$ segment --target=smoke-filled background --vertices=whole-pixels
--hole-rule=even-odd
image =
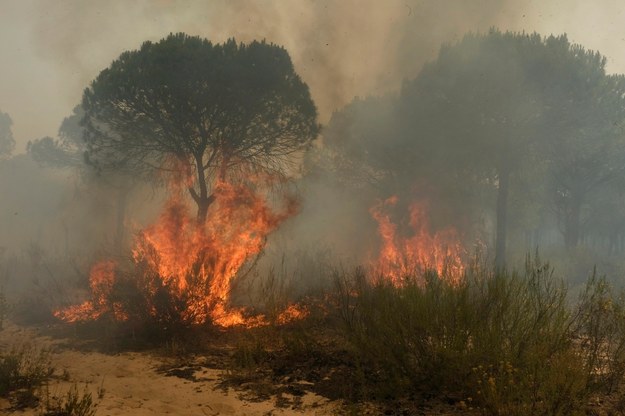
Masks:
[[[297,72],[308,85],[323,125],[356,97],[391,97],[397,94],[404,82],[415,78],[425,63],[435,59],[442,44],[459,41],[468,32],[487,33],[490,27],[519,32],[537,32],[544,36],[566,33],[570,41],[600,52],[608,58],[607,72],[625,74],[625,24],[625,5],[619,0],[582,1],[556,0],[337,1],[111,1],[89,2],[80,1],[4,0],[0,5],[0,57],[0,111],[9,115],[15,146],[12,158],[4,160],[0,180],[0,245],[7,252],[27,256],[36,263],[44,256],[85,256],[121,238],[118,212],[120,189],[107,182],[85,187],[76,170],[41,168],[25,153],[28,142],[47,136],[57,137],[60,124],[81,100],[83,89],[123,51],[136,49],[146,40],[157,41],[170,33],[183,32],[204,37],[216,43],[232,38],[242,42],[263,39],[286,47]],[[376,199],[389,197],[384,192],[356,189],[349,192],[320,173],[298,185],[302,193],[302,213],[285,226],[268,252],[280,253],[298,237],[301,249],[325,247],[334,254],[362,261],[377,243],[376,225],[369,212]],[[129,194],[124,217],[125,237],[146,217],[141,213],[158,211],[158,193],[149,187]],[[493,218],[485,218],[484,233],[493,233]],[[323,149],[328,139],[323,132],[316,149]],[[518,248],[521,253],[539,244],[533,241]],[[557,235],[540,240],[547,245],[556,242]],[[314,154],[307,161],[309,167],[319,161]]]
[[[519,1],[504,0],[388,1],[382,3],[375,1],[132,1],[83,2],[79,1],[18,1],[4,0],[0,14],[2,73],[0,79],[0,109],[11,115],[18,152],[23,152],[28,140],[56,133],[60,122],[80,100],[83,89],[123,51],[138,48],[144,40],[157,41],[171,32],[183,32],[221,42],[232,37],[240,41],[262,39],[282,45],[289,51],[298,72],[309,85],[323,122],[355,96],[377,95],[398,89],[404,79],[415,77],[425,61],[435,58],[441,43],[458,40],[468,31],[487,31],[492,25],[504,30],[538,32],[543,35],[567,33],[571,41],[599,51],[609,58],[608,70],[612,72],[625,72],[625,56],[621,52],[625,43],[625,7],[619,0],[602,0],[593,3],[573,0]]]

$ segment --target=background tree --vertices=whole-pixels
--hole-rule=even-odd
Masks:
[[[84,132],[80,124],[81,119],[85,116],[80,106],[76,106],[73,110],[72,114],[64,119],[58,131],[58,140],[48,136],[30,141],[27,143],[27,151],[35,161],[52,167],[65,168],[75,168],[82,169],[86,168],[85,159],[86,144],[83,139]]]
[[[115,208],[115,228],[113,245],[119,253],[123,252],[126,235],[126,214],[130,195],[138,183],[142,182],[146,179],[137,175],[129,175],[124,172],[109,172],[105,175],[97,175],[93,167],[85,163],[85,154],[87,147],[84,137],[85,132],[81,124],[84,114],[83,108],[79,105],[73,109],[72,114],[65,118],[59,127],[57,140],[48,136],[28,142],[27,151],[34,161],[44,166],[59,169],[70,169],[77,173],[80,180],[84,186],[77,186],[76,189],[89,193],[92,199],[96,200],[103,194],[107,194],[113,191],[116,197],[112,198]]]
[[[542,37],[536,34],[506,33],[493,30],[486,34],[469,34],[457,43],[443,46],[436,60],[426,65],[415,79],[404,83],[399,96],[357,100],[335,114],[323,134],[325,143],[337,156],[343,167],[362,164],[368,168],[350,168],[357,173],[374,173],[359,176],[381,188],[409,191],[419,187],[433,204],[433,223],[453,224],[467,236],[482,237],[480,229],[489,230],[490,217],[495,218],[495,258],[497,267],[504,267],[509,229],[524,235],[525,249],[534,249],[541,239],[536,230],[556,229],[554,212],[562,225],[566,246],[573,247],[578,243],[583,223],[602,212],[593,200],[601,192],[603,202],[624,176],[625,150],[622,122],[625,117],[623,76],[605,75],[605,57],[568,42],[566,36]],[[620,224],[619,218],[612,218],[609,223]]]
[[[11,128],[12,124],[12,120],[8,114],[0,111],[0,158],[10,156],[15,146],[15,142],[13,137]]]
[[[493,30],[485,35],[468,35],[456,44],[442,47],[437,59],[425,67],[414,81],[405,84],[400,97],[403,122],[408,128],[404,130],[406,146],[423,141],[432,143],[429,160],[440,169],[457,172],[464,186],[470,178],[475,186],[494,188],[496,192],[496,220],[495,261],[498,268],[504,267],[507,235],[508,211],[511,177],[517,171],[534,137],[535,123],[541,112],[539,89],[529,75],[542,55],[543,43],[539,35],[504,33]]]
[[[330,173],[335,179],[355,188],[372,187],[381,192],[392,192],[394,188],[393,179],[400,170],[398,166],[404,159],[393,142],[397,136],[393,130],[395,113],[395,97],[386,96],[384,97],[369,97],[362,99],[358,97],[339,111],[335,112],[328,124],[322,131],[324,146],[309,153],[317,157],[308,164],[309,172],[322,168]]]
[[[544,98],[547,108],[543,118],[541,129],[544,135],[542,150],[549,161],[549,177],[547,181],[553,206],[559,221],[566,248],[570,250],[578,246],[582,233],[583,223],[589,221],[589,206],[599,190],[625,175],[625,132],[622,125],[625,120],[625,78],[621,75],[607,75],[605,71],[606,58],[597,52],[589,51],[578,45],[570,45],[565,38],[550,38],[546,40],[547,54],[542,70]]]
[[[198,221],[205,221],[208,208],[214,199],[213,189],[215,182],[251,169],[281,175],[288,174],[292,155],[304,149],[317,135],[316,111],[307,87],[295,72],[287,51],[275,45],[256,41],[246,45],[230,40],[223,44],[213,44],[207,40],[180,33],[168,37],[157,43],[145,42],[139,50],[124,53],[97,77],[84,92],[82,106],[85,112],[84,123],[88,147],[87,154],[89,162],[97,167],[112,166],[134,172],[172,168],[172,163],[179,163],[196,178],[188,189],[198,208]]]
[[[405,106],[407,120],[413,120],[414,128],[406,130],[418,141],[426,134],[439,142],[440,155],[434,157],[453,170],[464,167],[479,178],[478,183],[495,185],[497,194],[495,258],[497,267],[503,267],[505,260],[509,204],[513,181],[519,194],[514,202],[544,212],[545,202],[528,203],[531,196],[543,198],[544,192],[522,192],[530,188],[551,188],[560,216],[563,220],[566,247],[574,247],[579,239],[580,208],[592,190],[623,173],[625,150],[621,125],[625,115],[625,93],[622,76],[607,76],[604,69],[605,59],[599,54],[570,43],[565,35],[543,38],[536,34],[503,33],[493,30],[485,35],[469,35],[457,44],[442,48],[437,60],[426,66],[416,79],[405,87],[402,96],[412,96],[417,105]],[[535,183],[527,184],[521,181],[532,177]],[[535,173],[541,171],[545,175],[538,179]],[[534,170],[534,174],[528,174],[524,169]]]

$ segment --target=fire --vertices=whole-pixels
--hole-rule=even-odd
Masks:
[[[276,319],[276,323],[283,325],[284,324],[302,319],[309,315],[309,310],[304,306],[295,304],[291,304],[286,307],[286,309],[279,314]]]
[[[235,280],[245,264],[261,252],[265,245],[267,236],[283,222],[297,212],[298,206],[294,198],[285,198],[282,210],[273,210],[261,190],[263,184],[216,182],[214,189],[215,200],[210,207],[206,221],[200,224],[192,214],[184,193],[188,180],[184,179],[177,182],[163,212],[157,221],[137,234],[132,256],[135,267],[135,283],[144,296],[148,315],[156,316],[162,313],[163,305],[159,304],[165,296],[174,307],[165,313],[175,313],[182,322],[198,324],[210,321],[224,327],[239,325],[250,327],[268,324],[264,315],[250,315],[242,308],[230,307],[230,298]],[[120,303],[112,302],[110,298],[114,285],[121,283],[114,262],[106,261],[93,267],[90,277],[92,297],[90,301],[58,311],[56,316],[68,322],[95,319],[111,311],[116,320],[125,320],[128,313]],[[285,323],[305,316],[306,310],[291,304],[277,319],[277,323]]]
[[[110,296],[116,279],[115,272],[117,266],[116,262],[109,260],[96,263],[91,269],[90,274],[90,287],[92,296],[91,300],[86,301],[79,305],[75,305],[55,312],[55,316],[68,322],[73,322],[91,319],[97,319],[107,312],[111,312],[116,320],[123,321],[127,319],[127,315],[123,312],[121,304],[117,302],[110,302]]]
[[[414,275],[429,269],[437,271],[438,275],[447,279],[454,283],[458,283],[464,271],[462,256],[464,252],[457,233],[454,228],[450,227],[431,233],[427,215],[427,204],[420,202],[414,202],[410,205],[408,226],[411,232],[411,236],[403,236],[398,233],[398,225],[391,220],[390,208],[396,206],[399,199],[396,195],[385,200],[380,201],[370,209],[370,213],[378,224],[378,232],[381,239],[381,249],[377,258],[373,263],[374,270],[381,275],[389,278],[394,285],[399,286],[406,277]]]
[[[286,219],[294,214],[297,208],[293,200],[289,200],[283,212],[274,213],[265,200],[248,186],[221,182],[215,188],[216,200],[205,223],[200,224],[192,217],[184,200],[178,196],[169,201],[159,221],[141,232],[133,253],[134,262],[145,261],[151,269],[156,271],[164,284],[172,288],[177,297],[188,296],[187,309],[183,314],[183,318],[198,323],[204,322],[209,318],[224,326],[246,324],[241,311],[226,308],[234,278],[245,262],[263,249],[267,235]]]

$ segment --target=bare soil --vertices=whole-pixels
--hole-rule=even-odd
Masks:
[[[275,394],[249,396],[243,388],[228,387],[223,381],[227,369],[223,367],[225,350],[216,350],[214,356],[200,357],[189,353],[184,360],[179,357],[165,357],[160,350],[136,352],[103,353],[90,348],[78,339],[53,337],[49,327],[23,327],[8,322],[0,332],[0,349],[29,344],[50,351],[54,373],[47,387],[50,395],[64,395],[73,385],[77,385],[79,393],[85,390],[91,393],[97,405],[97,416],[144,415],[245,415],[252,416],[289,414],[310,415],[325,415],[336,414],[337,404],[326,398],[306,391],[287,388]],[[38,415],[41,409],[33,408],[16,410],[9,399],[0,399],[0,414],[20,414],[25,416]]]

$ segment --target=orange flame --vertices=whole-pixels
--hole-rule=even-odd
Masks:
[[[394,285],[400,286],[405,278],[416,275],[428,269],[436,271],[438,275],[454,283],[458,283],[464,271],[462,256],[464,252],[457,233],[454,228],[448,227],[433,234],[430,232],[427,214],[427,204],[416,202],[412,203],[409,208],[410,215],[408,225],[413,235],[406,237],[399,235],[397,231],[398,225],[392,221],[389,208],[395,206],[399,200],[398,196],[393,196],[383,201],[380,201],[370,209],[370,213],[378,224],[378,232],[382,241],[381,249],[377,258],[373,263],[373,267],[376,272],[390,279]]]
[[[90,275],[91,300],[86,301],[79,305],[74,305],[62,310],[55,311],[54,315],[58,318],[68,322],[73,322],[93,319],[97,319],[108,312],[112,312],[116,320],[123,321],[128,318],[120,303],[110,301],[110,297],[116,278],[115,271],[117,267],[116,261],[106,260],[97,263],[91,268]]]
[[[235,278],[246,262],[262,251],[269,233],[275,230],[282,222],[296,213],[299,207],[293,198],[286,198],[284,208],[278,212],[272,209],[265,197],[251,186],[220,181],[214,187],[215,200],[209,210],[206,221],[200,224],[191,214],[183,192],[183,187],[188,185],[187,181],[179,178],[174,185],[174,190],[159,219],[137,235],[132,255],[137,271],[136,282],[147,295],[147,313],[155,316],[158,312],[157,297],[164,291],[175,300],[181,320],[188,323],[203,323],[209,321],[225,327],[240,325],[251,327],[268,324],[264,315],[247,316],[244,308],[230,308],[230,297]],[[110,297],[116,278],[114,262],[106,261],[94,266],[91,275],[92,300],[57,312],[56,316],[68,322],[97,319],[107,312],[113,312],[115,319],[122,320],[128,317],[118,303],[111,303]],[[284,323],[303,317],[308,312],[291,304],[278,318],[278,323]]]

